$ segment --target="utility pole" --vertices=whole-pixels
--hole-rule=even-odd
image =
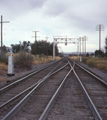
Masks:
[[[53,41],[53,60],[55,60],[55,41]]]
[[[85,48],[85,56],[86,54],[86,36],[84,36]]]
[[[79,60],[79,38],[78,40],[77,50],[78,52],[78,62]]]
[[[39,35],[38,37],[36,33],[40,31],[32,31],[35,32],[35,58],[36,56],[36,38],[39,37]]]
[[[99,32],[99,50],[101,50],[101,31],[105,30],[104,29],[104,26],[100,24],[96,27],[97,32],[98,30]]]
[[[49,37],[46,36],[46,54],[48,58],[48,49],[47,42]]]
[[[3,16],[1,14],[1,23],[0,21],[1,25],[1,52],[2,54],[2,49],[3,39],[3,35],[2,37],[3,33],[3,23],[9,23],[9,21],[3,21]]]
[[[84,57],[84,37],[82,37],[82,53]]]
[[[80,56],[81,54],[81,37],[79,37],[80,49]]]

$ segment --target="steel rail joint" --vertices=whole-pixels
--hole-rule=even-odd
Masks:
[[[24,104],[30,99],[30,95],[33,94],[33,93],[40,84],[46,80],[49,76],[48,74],[47,77],[44,77],[46,78],[41,80],[40,78],[41,81],[38,81],[38,84],[25,96],[13,109],[1,120],[9,120],[13,117],[13,113],[15,115],[20,109],[19,105],[21,105],[23,107]],[[62,69],[67,66],[68,64],[68,62],[65,66],[64,64],[64,67],[61,67]],[[54,74],[52,74],[48,73],[50,74],[50,76]],[[61,70],[60,68],[59,70]],[[58,66],[57,65],[57,67],[58,67]],[[55,66],[55,68],[56,68],[56,67]],[[55,71],[55,73],[56,73],[56,72]]]
[[[56,91],[47,105],[45,109],[41,115],[39,119],[40,120],[45,120],[50,110],[58,96],[63,87],[66,80],[66,79],[71,72],[72,70],[71,68],[70,70],[64,78],[59,86]]]
[[[76,63],[74,63],[84,70],[94,77],[98,80],[100,81],[98,82],[100,82],[107,87],[107,83],[92,73],[91,72],[84,68],[80,65]]]
[[[84,94],[89,102],[90,109],[91,109],[94,116],[95,116],[96,120],[103,120],[98,111],[93,102],[88,94],[88,93],[82,83],[75,71],[74,68],[73,71],[75,75],[76,76],[79,83]],[[69,61],[69,66],[70,64],[71,68],[73,68],[72,66]]]
[[[12,83],[0,89],[0,93],[12,86],[18,83],[19,82],[24,80],[32,75],[41,71],[42,70],[43,70],[51,65],[53,65],[53,64],[58,62],[59,61],[60,61],[59,59],[58,61],[55,61],[55,62],[48,65],[44,67],[43,67],[36,71],[31,73],[28,75],[23,77]],[[62,59],[62,61],[63,61],[63,60]]]
[[[31,89],[33,89],[33,87],[34,87],[42,80],[41,78],[38,82],[26,89],[12,98],[0,106],[0,110],[2,108],[15,99],[19,97],[26,92]],[[54,74],[68,65],[68,63],[66,64],[62,67],[56,71],[51,74],[50,75],[49,77]],[[48,76],[47,77],[48,79]]]

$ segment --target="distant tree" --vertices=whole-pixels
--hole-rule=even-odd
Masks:
[[[94,56],[94,53],[91,53],[90,56]]]
[[[95,52],[95,56],[98,57],[104,57],[104,52],[100,50],[96,50]]]
[[[107,36],[105,39],[105,55],[107,58]]]
[[[88,54],[87,52],[86,57],[89,57],[89,53]]]
[[[51,43],[43,40],[41,41],[36,41],[36,53],[39,55],[43,54],[45,55],[49,54],[47,55],[53,55],[53,43]],[[28,52],[29,50],[29,48],[27,47],[31,46],[31,53],[35,55],[35,42],[33,43],[28,42],[30,41],[23,41],[21,44],[21,42],[18,44],[13,45],[15,44],[11,44],[12,48],[14,53],[16,53],[20,51],[24,51],[23,50]],[[58,56],[58,48],[59,47],[55,46],[55,55]]]
[[[5,45],[3,45],[2,48],[2,52],[6,53],[8,50],[7,50]],[[1,51],[1,46],[0,49]]]
[[[5,52],[6,54],[7,50],[5,44],[3,47],[2,45],[3,52]]]
[[[105,52],[105,57],[107,57],[107,52]]]
[[[28,52],[29,52],[30,41],[23,41],[22,47],[23,49],[24,50]]]
[[[11,44],[12,50],[13,48],[13,53],[16,53],[20,51],[24,51],[23,50],[28,52],[29,50],[28,46],[30,46],[30,41],[23,41],[23,43],[19,42],[21,43],[17,44],[13,45],[15,44]]]
[[[14,44],[16,45],[12,44],[11,45],[13,52],[14,53],[16,53],[20,51],[21,49],[20,48],[20,44]]]
[[[36,41],[36,51],[38,55],[44,54],[45,55],[49,54],[47,55],[53,55],[53,43],[47,42],[43,40],[41,41]],[[31,44],[31,53],[35,55],[35,42]],[[56,45],[55,47],[55,52],[57,56],[58,54],[58,49]]]
[[[59,53],[59,55],[61,58],[64,57],[62,53]]]

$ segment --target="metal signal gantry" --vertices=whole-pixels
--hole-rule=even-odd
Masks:
[[[83,37],[79,37],[79,38],[68,38],[67,36],[55,36],[53,37],[53,60],[55,60],[55,45],[57,45],[59,43],[65,44],[66,46],[67,44],[75,44],[77,46],[77,54],[78,54],[78,59],[79,59],[79,54],[81,54],[81,47],[82,47],[82,53],[84,55],[85,52],[85,55],[86,55],[86,36]],[[81,42],[82,42],[82,43]],[[80,52],[80,53],[79,53]]]
[[[57,43],[62,43],[63,44],[64,42],[65,45],[69,44],[73,44],[77,45],[78,49],[78,54],[79,52],[79,38],[67,38],[67,36],[54,36],[53,39],[53,60],[55,60],[55,45],[59,44]]]

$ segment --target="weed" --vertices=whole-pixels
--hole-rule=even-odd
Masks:
[[[107,70],[107,58],[97,58],[87,57],[83,57],[83,61],[86,61],[83,63],[85,63],[90,67],[95,67],[99,69],[106,70]]]
[[[53,57],[52,56],[48,56],[48,57],[43,55],[39,56],[41,55],[38,55],[34,58],[36,59],[32,62],[35,64],[43,64],[53,60]],[[57,57],[54,58],[57,60],[61,59],[61,58],[57,56]]]
[[[6,74],[7,73],[7,69],[8,69],[7,65],[4,64],[6,63],[0,63],[0,74]]]
[[[76,56],[71,56],[73,57],[68,57],[74,60],[75,61],[79,60],[78,59],[78,57]]]
[[[31,66],[32,61],[33,63],[34,57],[34,56],[30,54],[25,52],[26,51],[22,51],[20,52],[14,56],[14,58],[15,64],[21,66],[25,68],[30,68]]]
[[[1,53],[0,51],[0,62],[2,62],[6,64],[8,63],[8,58],[5,53]]]

